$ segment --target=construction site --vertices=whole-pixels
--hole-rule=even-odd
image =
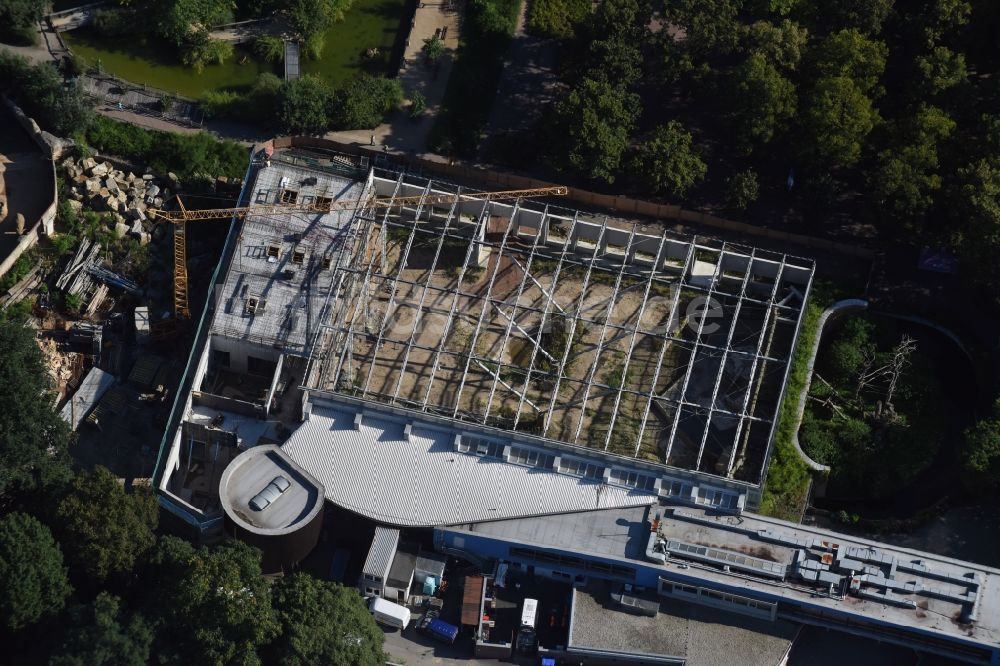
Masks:
[[[623,222],[558,206],[564,188],[535,191],[482,192],[399,172],[377,170],[345,158],[280,150],[259,163],[239,210],[171,212],[177,221],[230,214],[237,218],[202,324],[205,334],[188,367],[191,391],[168,440],[164,485],[197,512],[218,513],[217,482],[231,454],[259,443],[282,443],[308,415],[311,403],[325,395],[453,423],[523,436],[539,448],[532,466],[549,451],[585,454],[577,463],[566,457],[558,471],[601,482],[609,472],[625,485],[652,493],[659,481],[651,469],[684,471],[758,489],[766,469],[773,427],[814,265],[809,260],[703,239],[676,237],[655,223]],[[633,460],[647,475],[586,461],[598,453],[608,462]]]
[[[659,463],[755,483],[761,482],[771,430],[812,269],[811,261],[718,243],[674,238],[650,225],[626,224],[538,202],[463,198],[458,187],[424,179],[374,177],[373,184],[378,197],[418,197],[411,205],[389,206],[372,217],[358,219],[357,241],[334,281],[341,286],[315,351],[310,387]],[[433,197],[435,203],[420,205],[420,196]]]

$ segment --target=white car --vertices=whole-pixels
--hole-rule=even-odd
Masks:
[[[249,506],[256,511],[262,511],[272,503],[285,491],[290,487],[290,483],[284,476],[277,476],[259,493],[250,500]]]

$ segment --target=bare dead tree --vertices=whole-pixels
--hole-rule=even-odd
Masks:
[[[890,414],[894,415],[895,411],[893,403],[893,398],[900,378],[905,369],[911,365],[911,357],[916,348],[916,340],[905,334],[900,341],[892,351],[892,357],[887,367],[888,369],[889,383],[885,398],[886,406]]]

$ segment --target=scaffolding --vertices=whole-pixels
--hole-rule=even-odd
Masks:
[[[811,260],[697,238],[677,238],[658,227],[655,231],[531,201],[461,201],[454,185],[398,174],[372,178],[377,195],[397,197],[406,204],[386,207],[357,228],[349,256],[338,264],[327,315],[321,319],[307,386],[479,424],[515,430],[574,445],[758,484],[766,464],[771,433],[813,268]]]

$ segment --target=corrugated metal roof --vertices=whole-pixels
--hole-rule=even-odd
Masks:
[[[401,418],[366,410],[360,428],[354,429],[355,408],[339,402],[335,408],[314,403],[310,418],[298,428],[283,446],[287,454],[324,484],[329,501],[382,523],[399,526],[427,526],[473,522],[592,509],[646,505],[656,497],[652,493],[598,483],[557,472],[523,466],[496,459],[455,452],[452,442],[459,431],[412,420],[409,440],[403,434],[405,423]]]
[[[115,382],[115,376],[95,367],[90,370],[73,396],[66,403],[60,411],[61,418],[71,425],[74,432],[104,394]]]
[[[397,529],[386,528],[379,526],[376,530],[363,570],[363,574],[369,574],[377,577],[385,581],[388,576],[389,569],[396,552],[401,532]]]

